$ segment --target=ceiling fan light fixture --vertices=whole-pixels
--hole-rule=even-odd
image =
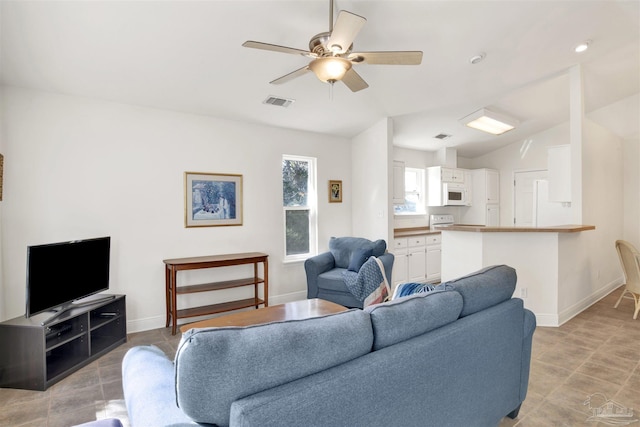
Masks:
[[[483,108],[459,120],[465,125],[469,127],[495,135],[500,135],[515,128],[520,123],[516,120],[506,115],[494,112],[485,108]]]
[[[309,68],[314,72],[318,79],[324,82],[331,82],[340,81],[352,67],[352,65],[350,61],[344,58],[338,57],[322,57],[314,60],[309,64]]]

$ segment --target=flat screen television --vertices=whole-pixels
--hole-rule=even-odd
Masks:
[[[27,250],[26,318],[47,311],[53,311],[56,313],[42,324],[47,323],[68,309],[82,304],[81,299],[109,289],[110,251],[110,237],[102,237],[88,239],[31,246]]]

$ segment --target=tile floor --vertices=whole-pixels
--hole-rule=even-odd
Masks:
[[[535,333],[528,395],[516,420],[504,418],[499,427],[560,426],[584,426],[605,425],[586,421],[592,411],[582,403],[592,394],[601,393],[627,408],[637,408],[634,414],[640,419],[640,320],[632,320],[633,302],[625,299],[617,310],[612,307],[620,293],[620,288],[559,328],[538,327]],[[111,417],[119,418],[125,426],[129,425],[123,399],[120,366],[123,355],[132,346],[144,344],[156,344],[168,353],[174,353],[179,341],[178,336],[172,337],[169,329],[158,329],[130,335],[127,343],[43,392],[7,389],[0,389],[0,426],[23,427],[67,427],[96,419]],[[603,401],[600,396],[594,396],[592,407],[599,406]]]

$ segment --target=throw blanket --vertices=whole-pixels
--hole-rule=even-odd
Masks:
[[[442,283],[437,285],[426,283],[412,282],[407,283],[402,283],[397,285],[392,296],[392,300],[403,297],[411,295],[418,293],[424,293],[428,292],[446,290],[451,289],[451,286],[446,283]]]
[[[390,293],[390,287],[387,281],[383,264],[377,257],[371,256],[365,262],[357,273],[352,271],[347,270],[343,272],[343,277],[346,285],[349,290],[358,300],[363,302],[363,307],[374,304],[380,303],[386,300]]]

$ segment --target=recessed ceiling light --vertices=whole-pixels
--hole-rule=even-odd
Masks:
[[[580,53],[586,51],[588,48],[591,42],[591,40],[587,40],[577,45],[574,50],[575,50],[576,53]]]
[[[482,61],[486,56],[487,55],[483,52],[481,52],[481,53],[470,58],[469,61],[472,64],[476,64]]]

